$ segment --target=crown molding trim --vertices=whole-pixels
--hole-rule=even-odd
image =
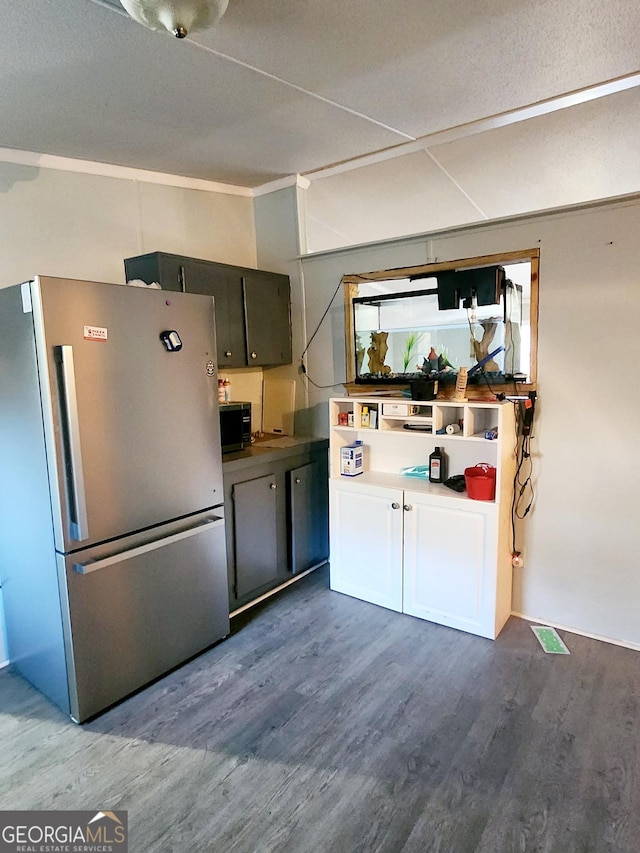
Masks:
[[[329,177],[410,154],[429,150],[437,146],[562,110],[640,86],[640,71],[632,74],[551,98],[546,100],[433,133],[409,142],[402,143],[358,157],[305,173],[305,177],[313,181]]]
[[[251,188],[183,176],[72,158],[6,148],[0,148],[0,161],[2,162],[53,170],[72,172],[175,187],[252,198],[253,192]]]
[[[264,184],[253,189],[252,193],[254,197],[265,195],[289,187],[296,187],[307,190],[312,182],[307,178],[299,174],[296,174]]]

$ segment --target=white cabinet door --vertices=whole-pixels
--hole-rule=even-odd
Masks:
[[[425,619],[490,638],[495,638],[495,587],[496,505],[469,501],[435,501],[418,493],[406,492],[404,500],[404,612]]]
[[[330,480],[330,584],[332,589],[399,612],[402,610],[402,563],[403,491],[398,489],[367,485],[359,485],[357,481]]]

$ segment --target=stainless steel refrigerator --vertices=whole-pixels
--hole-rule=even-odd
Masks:
[[[227,583],[213,301],[210,297],[94,282],[38,277],[32,281],[0,290],[0,572],[10,658],[14,667],[77,722],[82,722],[223,638],[229,631]]]

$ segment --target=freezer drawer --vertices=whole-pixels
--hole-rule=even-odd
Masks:
[[[66,627],[67,661],[72,719],[82,722],[213,644],[229,633],[225,538],[223,513],[215,512],[165,528],[156,540],[112,543],[66,556],[59,555],[59,566],[68,596]]]

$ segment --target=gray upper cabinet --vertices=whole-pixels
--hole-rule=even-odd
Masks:
[[[257,364],[270,365],[292,363],[290,312],[290,288],[288,276],[260,271],[245,271],[242,280],[244,300],[248,365]]]
[[[235,268],[198,261],[192,261],[184,265],[185,291],[214,296],[218,361],[219,367],[242,367],[247,365],[247,347],[245,331],[245,310],[240,275]]]
[[[290,302],[290,281],[286,275],[196,259],[160,252],[124,259],[126,280],[139,279],[148,283],[157,282],[165,289],[212,295],[215,301],[216,326],[219,368],[289,364],[292,360]]]

